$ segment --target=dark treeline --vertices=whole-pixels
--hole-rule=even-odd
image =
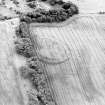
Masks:
[[[29,80],[33,87],[34,88],[37,90],[37,96],[36,96],[38,100],[37,104],[38,103],[41,103],[38,105],[55,105],[55,100],[54,100],[52,95],[51,93],[50,86],[49,88],[47,78],[43,70],[42,66],[40,66],[40,62],[36,56],[35,57],[34,50],[34,46],[31,40],[31,36],[29,32],[29,28],[27,23],[25,22],[21,22],[19,26],[16,30],[17,41],[16,39],[15,44],[15,50],[18,55],[23,56],[27,59],[27,66],[21,66],[19,70],[22,78],[25,79]],[[29,97],[29,105],[34,105],[34,102],[37,100],[33,98],[35,97]]]

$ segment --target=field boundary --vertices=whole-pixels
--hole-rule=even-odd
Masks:
[[[77,19],[84,17],[94,18],[92,17],[97,16],[99,15],[95,14],[78,14],[80,15],[75,15],[72,17],[71,17],[65,21],[60,23],[32,23],[31,22],[30,27],[50,27],[48,28],[53,27],[63,27],[70,24],[71,22],[76,20]]]

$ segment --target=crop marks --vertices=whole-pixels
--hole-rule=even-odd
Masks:
[[[39,42],[42,46],[40,50],[39,51],[40,55],[47,59],[46,60],[46,69],[47,73],[51,75],[51,81],[53,80],[52,86],[58,100],[57,103],[61,105],[67,105],[71,104],[76,105],[82,105],[88,103],[89,105],[92,104],[100,104],[104,105],[104,97],[103,92],[104,94],[104,89],[100,89],[97,87],[102,87],[103,82],[101,83],[100,81],[102,76],[100,72],[100,71],[105,59],[105,55],[103,51],[103,47],[104,49],[105,47],[104,33],[100,32],[100,24],[99,27],[97,23],[95,22],[98,20],[95,20],[96,16],[82,16],[84,17],[79,17],[75,19],[68,24],[63,27],[63,24],[60,28],[60,25],[56,27],[56,25],[52,27],[50,23],[48,26],[44,24],[40,24],[40,26],[33,24],[31,30],[33,34],[33,37],[37,35],[38,37]],[[69,59],[61,64],[56,63],[56,65],[51,66],[54,62],[54,60],[52,60],[52,62],[49,61],[49,59],[54,58],[59,58],[60,54],[63,50],[63,46],[65,50],[65,56],[69,57]],[[55,54],[55,56],[53,55],[56,48],[56,47],[53,46],[57,44],[55,43],[59,43],[58,46],[62,47],[61,51],[59,50]],[[76,103],[77,101],[81,103]],[[43,55],[42,51],[43,52],[45,53]],[[61,56],[61,59],[64,60]],[[103,101],[99,100],[102,99]],[[52,63],[51,64],[47,64],[50,63]],[[50,49],[52,48],[53,50]]]

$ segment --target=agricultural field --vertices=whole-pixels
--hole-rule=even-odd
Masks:
[[[105,56],[105,35],[104,37],[105,31],[105,27],[104,22],[102,26],[101,20],[102,21],[104,21],[105,16],[102,16],[97,15],[93,16],[81,16],[77,18],[77,17],[68,23],[63,26],[62,24],[59,24],[59,26],[55,26],[55,24],[40,24],[40,26],[39,26],[35,24],[31,24],[30,28],[33,38],[36,38],[36,34],[37,35],[37,39],[41,47],[42,48],[36,49],[38,50],[37,52],[39,57],[46,66],[46,71],[50,76],[51,77],[49,81],[51,81],[52,86],[53,91],[54,89],[55,96],[59,105],[85,105],[83,104],[90,105],[104,105],[104,100],[105,96],[104,91],[105,91],[104,86],[105,88],[104,72],[105,62],[104,64]]]

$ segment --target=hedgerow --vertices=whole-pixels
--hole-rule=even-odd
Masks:
[[[34,88],[38,91],[37,92],[36,96],[38,101],[43,105],[50,105],[51,103],[55,104],[55,102],[53,98],[52,97],[51,90],[50,92],[50,87],[48,87],[48,82],[43,69],[42,68],[41,64],[40,66],[40,62],[39,60],[35,54],[34,51],[35,51],[34,46],[31,40],[31,36],[30,36],[28,24],[24,22],[21,22],[19,26],[16,31],[17,39],[14,44],[15,44],[15,50],[17,54],[22,56],[26,58],[26,66],[24,66],[20,67],[20,74],[23,79],[25,79],[29,80],[33,87]],[[34,101],[30,96],[29,99],[29,104],[32,105],[33,105],[36,100]]]

